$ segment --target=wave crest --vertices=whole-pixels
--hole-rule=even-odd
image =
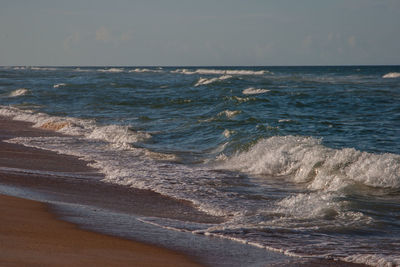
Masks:
[[[195,87],[203,85],[211,84],[217,82],[225,80],[232,78],[232,76],[228,75],[222,75],[224,76],[219,76],[221,77],[206,79],[208,78],[200,78],[196,84],[194,85]]]
[[[97,70],[100,72],[115,73],[119,73],[124,71],[124,69],[122,68],[110,68],[108,69],[101,69]]]
[[[310,189],[335,191],[348,185],[358,183],[368,186],[382,188],[400,188],[400,155],[385,153],[387,154],[378,154],[363,152],[351,148],[337,149],[333,149],[323,146],[320,140],[310,137],[283,136],[285,137],[277,136],[261,140],[248,151],[236,154],[222,163],[220,167],[224,168],[232,169],[257,175],[282,176],[290,177],[294,182],[301,183],[307,183]]]
[[[264,70],[257,71],[249,70],[230,70],[210,69],[199,69],[195,70],[183,69],[178,69],[170,72],[175,73],[177,73],[190,75],[194,74],[215,75],[261,75],[266,74],[271,72]]]
[[[265,93],[271,91],[267,89],[259,89],[251,87],[246,89],[241,92],[246,95],[260,94]]]
[[[29,89],[23,88],[19,88],[21,89],[17,89],[11,92],[8,96],[9,97],[15,97],[22,96],[26,95],[30,93]]]
[[[396,72],[390,72],[392,73],[388,73],[382,76],[382,78],[398,78],[400,77],[400,73]]]

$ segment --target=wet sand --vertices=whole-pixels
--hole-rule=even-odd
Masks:
[[[2,218],[0,222],[0,260],[1,266],[124,266],[201,266],[185,256],[176,252],[154,246],[149,245],[82,230],[70,223],[61,221],[48,211],[47,207],[44,203],[7,196],[0,195],[0,213]]]
[[[151,245],[79,229],[76,225],[62,221],[55,215],[45,203],[2,195],[0,195],[0,266],[7,266],[157,266],[200,266],[196,261],[181,253]],[[47,177],[39,172],[47,171],[65,174],[77,175],[83,175],[102,178],[93,168],[86,167],[86,163],[74,157],[3,142],[3,140],[19,136],[29,137],[40,136],[54,136],[59,134],[50,131],[31,128],[29,123],[8,120],[0,117],[0,180],[1,184],[13,185],[22,188],[35,188],[50,191],[55,188],[59,188],[60,192],[69,186],[71,193],[73,185],[83,190],[79,179],[72,179],[57,177],[57,179]],[[58,184],[54,184],[54,180],[59,180]],[[73,180],[68,184],[66,180]],[[39,171],[36,175],[35,171]]]
[[[250,258],[257,258],[259,254],[248,255],[246,251],[224,249],[224,255],[202,255],[211,251],[203,248],[201,253],[193,253],[194,248],[176,251],[155,245],[129,240],[112,235],[107,231],[99,229],[100,233],[80,229],[77,225],[63,221],[66,215],[55,206],[35,201],[0,195],[0,262],[0,266],[92,266],[96,264],[100,266],[198,266],[204,262],[204,258],[208,258],[207,264],[214,266],[227,265],[226,257],[235,259]],[[211,216],[199,211],[186,202],[166,197],[150,191],[137,189],[101,182],[102,175],[92,168],[88,167],[86,162],[75,157],[9,143],[2,141],[16,137],[61,136],[52,130],[32,128],[30,123],[15,121],[0,117],[0,184],[38,193],[57,201],[91,206],[124,213],[206,223],[222,223],[222,218]],[[291,258],[278,253],[266,252],[267,256],[263,256],[265,266],[361,266],[359,265],[327,260]]]

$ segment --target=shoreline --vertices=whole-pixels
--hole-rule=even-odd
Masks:
[[[0,224],[0,261],[2,265],[28,265],[53,266],[83,266],[99,264],[105,264],[109,266],[132,266],[133,264],[141,266],[202,266],[190,256],[176,251],[145,243],[97,232],[90,230],[84,230],[76,224],[65,221],[49,203],[7,195],[3,191],[0,195],[0,206],[2,217]],[[8,143],[2,141],[15,137],[21,137],[56,136],[61,134],[52,131],[32,128],[30,123],[10,120],[0,116],[0,181],[3,186],[13,186],[19,189],[37,189],[50,191],[63,183],[51,184],[50,179],[46,179],[47,174],[53,175],[57,174],[74,176],[81,175],[97,179],[103,177],[95,169],[86,166],[86,162],[74,157]],[[68,180],[68,177],[53,177],[53,179]],[[76,179],[71,179],[73,185]],[[79,182],[76,187],[80,186]]]
[[[65,222],[83,232],[96,234],[104,238],[108,237],[143,245],[155,249],[161,249],[178,256],[174,261],[174,266],[200,266],[245,266],[249,265],[258,266],[361,266],[327,259],[294,258],[278,253],[229,240],[193,234],[190,230],[186,233],[163,228],[151,223],[142,221],[141,218],[147,218],[180,220],[190,223],[220,224],[224,219],[208,215],[198,210],[188,202],[170,198],[151,191],[143,190],[102,182],[103,175],[96,170],[87,166],[87,162],[76,157],[10,143],[3,141],[16,137],[64,136],[62,134],[46,129],[33,128],[31,123],[11,120],[0,116],[0,195],[16,196],[20,201],[27,201],[25,205],[33,205],[31,201],[45,209],[46,216],[53,216],[57,222]],[[21,234],[15,231],[16,238]],[[158,266],[146,263],[145,266]],[[142,252],[146,255],[152,252]],[[186,262],[181,265],[181,259]],[[158,254],[152,255],[158,258]]]
[[[91,265],[122,266],[203,266],[186,256],[177,252],[155,246],[80,229],[74,224],[60,220],[50,212],[46,204],[40,202],[8,196],[0,195],[0,211],[2,218],[0,225],[0,261],[2,266],[19,266],[26,265],[33,266],[37,265],[44,266],[87,266]]]

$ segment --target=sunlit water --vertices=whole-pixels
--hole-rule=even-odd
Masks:
[[[1,67],[0,72],[0,114],[14,119],[34,122],[36,126],[68,133],[70,137],[15,138],[12,142],[80,156],[93,161],[93,165],[106,175],[105,181],[154,191],[169,196],[190,201],[199,209],[208,213],[225,217],[226,222],[222,224],[194,224],[188,222],[148,217],[148,223],[209,235],[221,236],[293,255],[329,257],[375,265],[391,263],[400,265],[400,66],[351,66],[345,67],[206,67],[202,68],[156,67],[143,68],[127,67],[80,68],[76,67]]]

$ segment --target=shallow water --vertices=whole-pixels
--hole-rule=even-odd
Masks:
[[[14,138],[12,142],[78,156],[93,161],[93,165],[106,175],[105,181],[150,190],[175,198],[188,200],[200,210],[226,218],[224,224],[202,225],[180,220],[148,218],[149,223],[172,229],[185,229],[200,234],[220,236],[293,255],[326,257],[378,265],[389,263],[400,264],[400,144],[400,66],[338,66],[334,67],[211,67],[204,68],[156,67],[143,68],[130,67],[62,67],[1,67],[0,72],[0,114],[14,119],[34,122],[39,127],[56,130],[73,136],[67,137]]]

